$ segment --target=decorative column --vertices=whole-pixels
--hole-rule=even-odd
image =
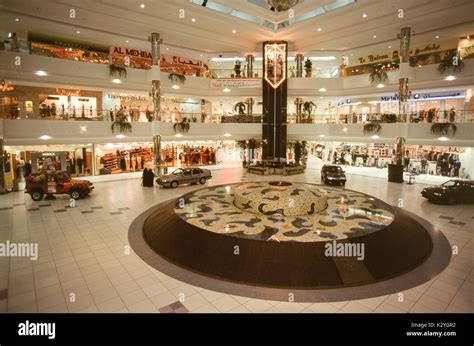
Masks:
[[[160,73],[160,44],[163,43],[159,33],[151,33],[149,40],[151,43],[152,67],[150,75],[151,75],[152,88],[151,95],[153,101],[154,109],[154,120],[161,120],[160,113],[161,90]]]
[[[4,139],[1,135],[0,137],[0,193],[4,193],[6,192],[5,185],[5,161],[6,157],[4,155]]]
[[[246,57],[246,74],[247,78],[253,78],[253,63],[255,59],[253,55],[249,54]]]
[[[296,123],[300,123],[301,122],[302,108],[303,102],[303,98],[299,97],[297,97],[294,102],[294,103],[296,107]]]
[[[409,58],[410,37],[411,31],[411,27],[403,27],[398,37],[400,40],[400,67],[399,90],[399,118],[403,119],[405,116],[407,120],[409,115],[408,102],[408,97],[409,93],[408,84]]]
[[[296,68],[296,77],[303,77],[303,64],[304,58],[303,54],[298,54],[295,56]]]
[[[157,174],[161,175],[160,169],[161,163],[161,154],[160,156],[161,150],[161,136],[159,135],[154,135],[153,138],[153,165],[155,174]]]
[[[263,142],[262,151],[262,160],[268,162],[275,162],[286,163],[287,133],[287,54],[288,46],[286,41],[268,41],[263,43],[263,65],[264,77],[262,81],[263,116],[262,131],[262,138]]]
[[[255,102],[253,97],[248,97],[246,100],[247,110],[247,114],[248,116],[252,116],[253,114],[253,106]]]

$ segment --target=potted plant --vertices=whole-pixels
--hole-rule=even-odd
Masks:
[[[376,83],[381,83],[387,80],[388,78],[387,72],[383,69],[385,68],[379,65],[374,65],[373,68],[374,68],[373,72],[369,75],[369,79],[371,83],[378,82]]]
[[[189,131],[190,127],[190,123],[186,117],[184,117],[181,122],[176,123],[172,126],[176,134],[176,132],[182,133],[186,133]]]
[[[244,115],[247,105],[246,106],[245,102],[240,101],[234,105],[234,111],[238,111],[239,116],[240,115]]]
[[[116,129],[119,133],[131,133],[132,131],[132,125],[130,122],[121,120],[117,120],[119,121],[114,121],[111,126],[111,130],[114,134]]]
[[[450,71],[454,73],[463,71],[464,65],[464,64],[457,52],[457,50],[453,50],[446,52],[444,57],[438,67],[438,70],[440,73],[442,75]]]
[[[238,79],[241,75],[241,62],[240,60],[236,60],[234,65],[234,69],[235,75]]]
[[[380,132],[381,130],[381,125],[377,123],[369,123],[364,125],[363,132],[365,134],[376,134]]]
[[[305,77],[311,77],[312,71],[312,63],[310,59],[308,57],[305,61],[304,65],[305,71]]]
[[[127,71],[125,67],[119,66],[114,64],[110,64],[109,66],[109,70],[110,76],[114,77],[125,78],[126,78],[127,74]]]
[[[173,72],[169,74],[168,78],[169,80],[174,82],[178,82],[182,84],[184,84],[186,80],[186,76],[182,74],[178,74]]]
[[[430,130],[431,134],[438,136],[445,136],[450,135],[454,136],[457,130],[457,128],[455,124],[451,123],[436,123],[432,125]]]
[[[316,104],[313,102],[311,101],[307,101],[303,103],[303,114],[305,117],[305,121],[310,122],[311,122],[311,118],[310,117],[313,111],[313,107],[316,107]]]

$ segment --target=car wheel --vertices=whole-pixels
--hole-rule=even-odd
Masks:
[[[447,202],[449,205],[453,205],[456,204],[457,201],[455,197],[454,196],[450,196],[447,200]]]
[[[43,199],[44,195],[45,194],[41,191],[34,191],[30,193],[31,197],[34,201],[41,201]]]
[[[171,182],[170,186],[173,188],[175,188],[179,185],[177,181],[172,181],[174,182]]]
[[[71,199],[72,198],[76,200],[80,199],[81,198],[81,194],[78,190],[74,190],[70,192]]]
[[[205,177],[201,177],[199,181],[201,185],[202,184],[205,184],[206,182],[206,178]]]

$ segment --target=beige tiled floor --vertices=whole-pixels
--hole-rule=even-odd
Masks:
[[[458,251],[445,271],[429,282],[404,291],[402,301],[397,294],[353,301],[322,303],[302,303],[270,301],[230,295],[192,286],[169,277],[148,266],[128,246],[128,227],[135,217],[148,208],[160,202],[181,195],[198,187],[193,186],[176,189],[142,188],[137,180],[102,183],[96,183],[96,189],[90,198],[78,201],[77,207],[57,214],[53,210],[64,209],[68,199],[60,196],[54,201],[34,202],[24,193],[12,193],[0,196],[0,208],[12,207],[14,203],[26,203],[9,210],[0,210],[0,241],[35,242],[39,244],[39,259],[33,262],[28,258],[0,258],[0,293],[8,288],[8,299],[0,300],[0,312],[153,312],[179,300],[191,312],[263,312],[274,313],[283,312],[306,313],[361,312],[474,312],[474,205],[444,206],[427,203],[419,194],[424,185],[393,184],[384,179],[371,178],[358,175],[349,175],[347,188],[362,191],[395,205],[399,197],[404,199],[405,208],[429,220],[441,229]],[[213,170],[214,178],[210,184],[238,182],[242,179],[242,169]],[[293,181],[317,183],[319,179],[319,172],[310,168],[306,174],[292,177]],[[450,217],[466,225],[451,224],[449,219],[438,218],[441,215]],[[52,204],[37,211],[26,211],[42,204]],[[104,207],[85,214],[80,213],[97,206]],[[130,208],[117,215],[109,214],[125,207]],[[245,175],[248,180],[261,180],[259,176]]]

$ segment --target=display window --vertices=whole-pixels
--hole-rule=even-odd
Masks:
[[[162,142],[161,153],[161,161],[163,166],[170,167],[188,167],[206,165],[213,165],[222,161],[222,143],[219,141],[193,141],[191,142],[178,141],[174,142]]]
[[[109,64],[109,59],[108,54],[104,52],[92,51],[84,49],[70,47],[66,47],[57,45],[35,42],[31,42],[31,54],[52,57],[62,59],[73,60],[78,61],[105,64]]]
[[[152,144],[148,142],[139,143],[136,142],[132,143],[112,143],[95,145],[96,175],[102,175],[128,173],[142,171],[146,164],[152,163],[153,159],[153,155]]]
[[[4,97],[0,97],[0,117],[6,119],[16,119],[20,117],[20,115],[19,102],[17,97],[6,96]]]

